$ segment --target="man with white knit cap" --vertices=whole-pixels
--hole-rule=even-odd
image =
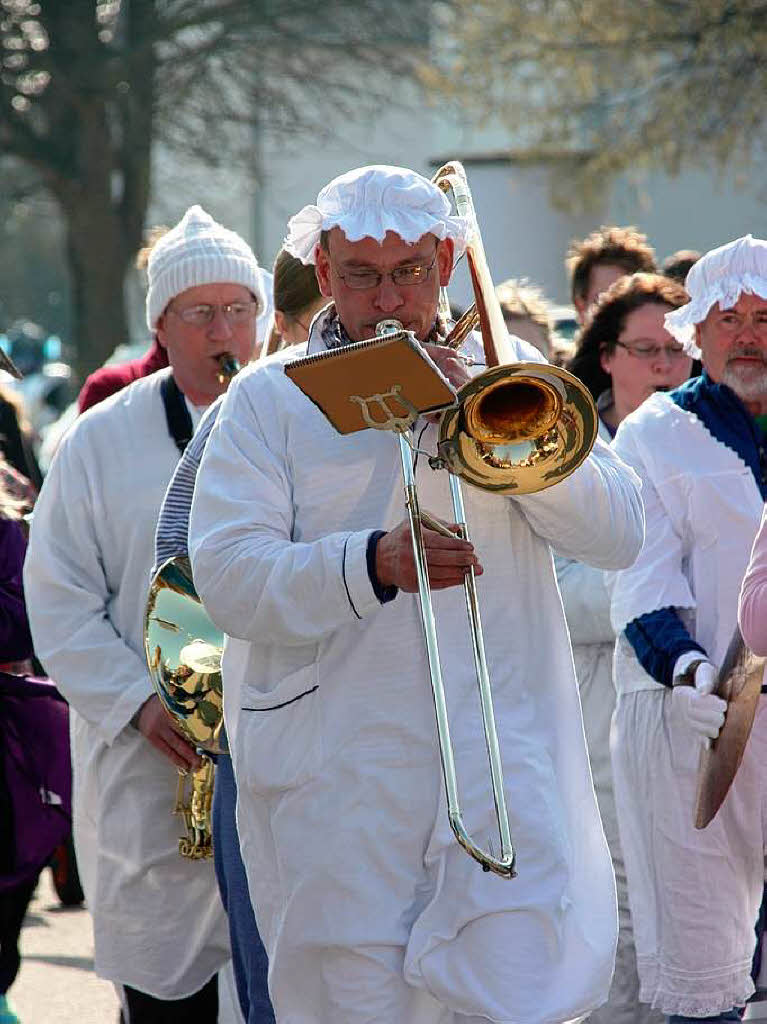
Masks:
[[[611,578],[613,625],[618,636],[614,670],[619,695],[613,724],[613,766],[621,841],[625,856],[641,986],[640,998],[669,1015],[670,1022],[740,1020],[739,1010],[754,990],[750,972],[764,876],[765,826],[764,784],[767,761],[767,708],[762,698],[742,763],[720,811],[704,831],[692,827],[700,746],[721,729],[727,705],[713,693],[716,674],[736,625],[739,590],[767,494],[767,241],[748,235],[709,252],[692,267],[685,280],[690,302],[665,316],[667,329],[703,362],[704,372],[670,393],[657,393],[620,424],[614,449],[642,478],[648,532],[643,550],[634,565]]]
[[[426,554],[440,632],[464,809],[469,828],[485,841],[494,827],[462,584],[468,564],[476,567],[519,875],[513,881],[485,872],[456,844],[447,820],[396,438],[374,430],[342,436],[284,373],[282,353],[239,376],[225,398],[200,466],[190,522],[190,550],[199,590],[212,617],[225,632],[225,716],[238,784],[238,826],[256,917],[269,957],[269,988],[280,1024],[477,1024],[484,1022],[555,1023],[581,1016],[606,998],[617,932],[614,881],[588,770],[572,658],[548,542],[601,567],[626,565],[637,555],[642,533],[641,504],[634,475],[601,443],[569,480],[541,494],[510,500],[467,487],[464,492],[474,545],[425,528]],[[321,292],[334,301],[313,320],[307,351],[321,353],[372,336],[379,321],[394,317],[408,328],[456,385],[466,378],[465,365],[442,345],[445,327],[436,317],[439,287],[447,284],[468,227],[428,178],[402,168],[373,165],[335,178],[289,225],[287,249],[315,267]],[[423,508],[450,522],[447,474],[433,472],[422,455],[415,466]],[[436,425],[424,418],[415,427],[420,449],[434,452]],[[516,340],[518,357],[542,360],[536,349]]]
[[[183,859],[177,850],[182,821],[173,817],[178,769],[199,764],[195,750],[176,731],[152,690],[143,649],[143,616],[153,555],[156,520],[168,480],[204,409],[226,388],[220,377],[222,357],[250,361],[256,349],[256,316],[264,304],[257,260],[246,242],[195,205],[155,245],[148,260],[147,324],[168,354],[169,368],[139,380],[84,414],[61,443],[36,505],[25,571],[25,585],[36,652],[71,705],[76,849],[87,900],[94,922],[96,972],[120,987],[125,1019],[130,1024],[185,1021],[210,1024],[218,1020],[217,972],[230,957],[226,922],[211,861]]]

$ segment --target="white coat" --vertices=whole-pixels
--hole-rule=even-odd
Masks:
[[[83,415],[62,441],[36,504],[25,570],[25,589],[36,652],[72,707],[71,721],[74,776],[74,824],[78,859],[94,927],[96,971],[100,976],[164,999],[182,998],[198,990],[229,958],[226,922],[211,861],[189,861],[178,854],[178,838],[184,830],[182,821],[172,815],[177,783],[177,770],[128,723],[152,691],[143,650],[143,617],[153,554],[155,524],[165,489],[179,457],[168,431],[159,387],[166,370],[138,381]]]
[[[762,897],[764,828],[762,769],[767,749],[767,708],[761,706],[745,756],[728,797],[712,823],[702,832],[692,826],[700,743],[677,714],[670,689],[653,680],[642,668],[624,634],[616,644],[615,675],[619,697],[614,721],[613,764],[621,839],[627,867],[642,999],[665,1013],[707,1017],[743,1003],[754,990],[750,975],[755,923]],[[710,434],[700,419],[659,392],[621,424],[613,447],[641,475],[646,515],[646,543],[634,566],[608,578],[612,588],[612,623],[618,635],[638,616],[666,607],[674,607],[713,663],[720,664],[736,623],[739,590],[764,505],[751,471],[736,453]]]
[[[613,676],[613,658],[615,636],[610,619],[610,599],[604,572],[591,566],[557,555],[554,561],[572,646],[576,678],[578,682],[589,760],[601,818],[612,859],[618,903],[619,931],[614,974],[608,1001],[588,1017],[592,1024],[662,1024],[662,1016],[639,1003],[639,986],[624,857],[620,844],[610,751],[611,724],[616,698]],[[600,419],[599,436],[608,444],[611,440],[610,433]]]
[[[342,437],[274,363],[242,372],[228,393],[201,463],[191,517],[190,546],[197,585],[212,619],[232,637],[224,656],[225,714],[238,782],[238,826],[257,919],[270,959],[270,992],[280,1024],[510,1022],[541,1024],[572,1019],[604,1001],[609,987],[616,935],[614,880],[589,774],[571,655],[549,544],[603,567],[629,564],[642,544],[642,509],[636,480],[601,441],[583,467],[555,489],[513,501],[464,488],[472,539],[485,567],[479,587],[519,875],[513,881],[486,874],[457,845],[446,821],[430,688],[416,595],[402,593],[382,607],[367,576],[366,549],[371,530],[393,528],[404,516],[398,446],[394,436],[373,430]],[[463,592],[457,588],[433,594],[467,825],[484,842],[495,834]],[[450,521],[448,481],[420,456],[416,469],[423,507]],[[435,428],[427,425],[420,444],[433,451]],[[308,350],[320,347],[316,321]]]

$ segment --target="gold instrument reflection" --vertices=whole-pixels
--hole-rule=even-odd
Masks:
[[[201,767],[189,773],[180,772],[174,813],[184,817],[187,835],[179,839],[179,854],[192,860],[212,856],[212,832],[211,815],[215,768],[209,754],[221,754],[220,737],[223,721],[221,666],[223,636],[207,616],[194,587],[190,562],[186,556],[177,556],[161,565],[151,581],[144,622],[145,653],[150,677],[162,704],[180,734],[194,746],[203,758]],[[227,386],[242,367],[230,351],[217,356],[219,383]]]
[[[220,384],[227,385],[239,371],[241,367],[239,362],[234,355],[228,352],[223,352],[216,358],[219,366],[217,377]]]
[[[206,613],[195,590],[188,558],[180,556],[163,563],[152,580],[145,615],[144,632],[145,650],[150,676],[163,706],[181,734],[202,753],[202,767],[188,774],[180,774],[175,812],[183,817],[188,834],[179,840],[179,852],[186,857],[198,859],[211,856],[211,810],[215,768],[208,754],[221,754],[220,735],[223,722],[221,664],[223,638]]]
[[[595,406],[587,387],[566,370],[544,363],[515,361],[512,347],[488,267],[465,170],[457,160],[442,166],[431,180],[452,199],[458,213],[469,218],[470,231],[465,254],[473,287],[487,368],[460,389],[457,403],[442,415],[438,448],[441,456],[450,472],[481,488],[495,493],[521,495],[545,489],[570,475],[588,455],[597,436],[598,420]],[[445,344],[458,349],[466,334],[452,331]],[[449,315],[448,294],[443,290],[440,297],[440,313]]]

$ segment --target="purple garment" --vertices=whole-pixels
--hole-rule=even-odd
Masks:
[[[71,770],[67,705],[50,680],[0,673],[0,891],[13,888],[36,876],[49,859],[54,849],[67,838],[71,827]]]
[[[32,652],[32,642],[25,607],[22,578],[22,573],[26,544],[23,530],[18,522],[0,517],[0,664],[28,659]]]

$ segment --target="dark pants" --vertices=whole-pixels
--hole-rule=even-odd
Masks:
[[[4,994],[9,990],[17,975],[20,964],[20,956],[18,946],[20,933],[28,905],[34,892],[37,879],[9,890],[0,892],[0,994]]]
[[[195,1024],[217,1024],[219,1003],[218,998],[217,976],[215,975],[204,987],[189,997],[172,1001],[161,1000],[126,986],[124,990],[128,1008],[127,1024]]]
[[[275,1018],[268,993],[267,980],[268,959],[259,934],[250,899],[246,874],[241,855],[235,819],[236,785],[230,757],[225,753],[217,759],[212,818],[214,858],[217,877],[222,900],[228,916],[234,971],[240,1005],[247,1024],[274,1024]]]

